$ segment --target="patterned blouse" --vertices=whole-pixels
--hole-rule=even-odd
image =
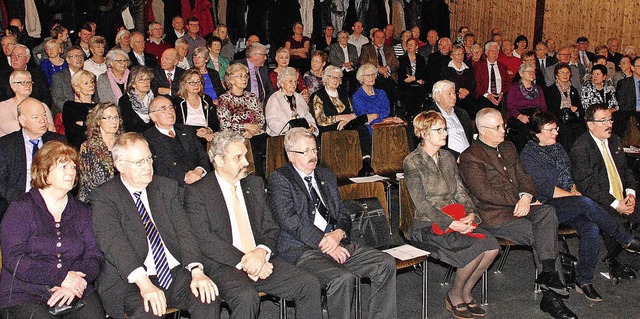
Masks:
[[[221,131],[226,130],[231,130],[242,134],[244,130],[244,124],[249,123],[260,125],[260,130],[258,134],[264,133],[265,119],[263,110],[255,94],[250,92],[244,91],[241,96],[237,96],[228,91],[220,96],[217,111],[218,118],[220,122],[220,127]]]
[[[324,85],[322,81],[322,77],[319,77],[312,73],[312,71],[310,70],[304,74],[303,79],[305,84],[308,89],[310,95],[324,87]]]
[[[81,202],[86,202],[88,196],[92,190],[103,183],[108,181],[114,177],[115,173],[114,164],[111,151],[109,151],[106,144],[101,137],[97,136],[89,139],[82,144],[80,148],[80,184],[78,198]]]
[[[591,81],[582,87],[581,92],[581,98],[582,104],[585,109],[594,104],[603,104],[608,105],[610,109],[613,108],[618,109],[618,104],[615,95],[615,88],[612,86],[605,83],[602,90],[598,90]]]

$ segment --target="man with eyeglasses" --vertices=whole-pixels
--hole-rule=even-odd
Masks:
[[[58,134],[48,131],[49,126],[49,122],[45,106],[40,102],[32,98],[26,98],[17,106],[18,119],[21,129],[4,136],[0,138],[0,219],[10,203],[21,195],[30,190],[31,186],[31,177],[30,168],[32,160],[38,150],[47,142],[53,140],[57,140],[64,141],[64,137]]]
[[[590,105],[585,114],[588,131],[578,138],[571,148],[570,155],[573,178],[579,191],[585,196],[589,197],[599,204],[618,222],[629,221],[636,223],[640,223],[640,216],[637,212],[636,191],[637,183],[632,170],[628,165],[621,138],[612,133],[613,121],[608,106],[601,104]],[[605,259],[609,269],[609,274],[616,284],[619,278],[636,278],[636,273],[628,266],[619,262],[617,258],[622,250],[621,245],[608,235],[603,234],[604,243],[607,248],[608,253]]]
[[[164,51],[171,46],[162,39],[163,32],[162,27],[160,23],[154,21],[149,24],[148,31],[148,37],[146,43],[144,47],[144,52],[152,55],[159,59]]]
[[[9,84],[9,77],[13,71],[22,70],[28,71],[32,75],[33,89],[31,97],[35,98],[48,105],[52,105],[52,98],[50,93],[46,76],[42,70],[34,63],[29,63],[31,57],[30,50],[25,45],[19,44],[15,44],[12,49],[10,55],[11,60],[10,69],[6,69],[0,72],[0,83],[2,83],[0,90],[0,101],[3,101],[13,96],[13,93]]]
[[[260,43],[252,43],[246,50],[246,58],[234,61],[234,63],[241,63],[247,66],[249,70],[249,83],[245,89],[249,91],[257,96],[260,103],[264,106],[268,99],[274,92],[274,87],[270,84],[268,72],[269,70],[268,65],[266,65],[267,57],[266,47]]]
[[[267,198],[269,207],[276,217],[281,229],[278,241],[277,254],[286,261],[315,275],[326,288],[329,318],[350,318],[355,279],[366,278],[371,279],[371,294],[368,307],[369,318],[391,319],[397,317],[395,262],[393,257],[381,251],[351,243],[349,237],[351,226],[350,214],[339,195],[336,177],[329,169],[317,167],[318,151],[313,133],[303,128],[293,128],[285,134],[284,146],[289,160],[287,165],[276,170],[269,176],[267,188]]]
[[[16,36],[11,35],[7,35],[2,38],[1,43],[2,47],[2,51],[0,51],[0,71],[5,70],[10,68],[10,56],[13,46],[17,44]]]
[[[165,314],[168,306],[190,311],[192,318],[219,318],[219,308],[218,289],[212,280],[205,275],[197,240],[191,230],[188,218],[183,207],[182,190],[176,181],[154,174],[153,157],[147,143],[140,134],[131,132],[119,135],[112,149],[114,165],[120,174],[92,191],[89,197],[93,213],[93,228],[97,243],[105,258],[105,263],[98,281],[98,294],[104,303],[107,314],[115,318],[121,318],[125,312],[129,318],[158,318]]]
[[[204,148],[197,138],[193,129],[181,124],[176,124],[176,114],[172,101],[163,96],[158,96],[151,103],[149,107],[149,115],[151,120],[155,125],[143,133],[154,156],[153,168],[156,174],[174,179],[182,186],[186,184],[191,184],[205,176],[211,169],[211,165],[208,159]]]
[[[187,33],[184,37],[187,41],[189,45],[189,50],[186,58],[191,62],[195,48],[202,46],[206,47],[206,40],[200,36],[200,20],[196,17],[192,16],[186,20],[186,25]]]
[[[484,47],[486,58],[473,66],[476,83],[476,87],[477,105],[478,109],[490,107],[500,110],[502,106],[506,92],[508,92],[510,84],[510,78],[507,72],[507,67],[498,60],[500,49],[499,45],[494,42],[487,42]]]
[[[547,65],[544,72],[545,82],[548,86],[555,84],[556,80],[555,75],[555,67],[560,63],[568,63],[571,70],[571,76],[570,81],[572,86],[576,88],[579,92],[582,87],[580,74],[580,70],[577,65],[569,64],[571,59],[571,50],[567,47],[561,47],[557,52],[556,56],[558,62],[553,64]]]
[[[78,46],[73,46],[68,51],[65,59],[68,65],[68,68],[54,74],[52,80],[51,91],[53,102],[52,113],[57,114],[62,112],[64,103],[67,101],[76,99],[71,83],[71,79],[79,70],[83,69],[85,56],[82,49]]]
[[[147,52],[146,48],[148,44],[144,41],[144,36],[141,32],[133,31],[130,36],[130,45],[131,49],[128,54],[131,63],[130,67],[142,65],[142,66],[155,67],[158,65],[158,61],[159,57],[157,57],[153,54]],[[168,46],[166,46],[165,50],[171,48]],[[165,51],[160,51],[160,55]]]
[[[321,319],[322,315],[320,292],[321,286],[316,277],[291,265],[272,252],[276,247],[280,230],[267,204],[263,178],[249,174],[245,140],[239,133],[232,131],[222,131],[214,138],[207,153],[216,170],[198,182],[185,187],[185,207],[205,259],[205,266],[209,271],[210,276],[216,279],[221,295],[231,308],[232,318],[257,318],[260,311],[260,300],[257,292],[264,292],[296,302],[296,318]]]
[[[525,171],[515,147],[511,142],[505,140],[505,128],[503,118],[499,111],[490,106],[479,111],[476,116],[479,137],[460,156],[460,175],[475,203],[482,220],[481,227],[495,237],[506,239],[517,244],[531,246],[535,252],[537,271],[541,270],[535,281],[543,289],[543,296],[540,305],[541,310],[548,313],[555,318],[578,318],[575,314],[564,305],[562,298],[569,295],[565,285],[561,280],[556,267],[556,260],[558,256],[558,242],[557,238],[558,222],[555,209],[549,205],[542,205],[536,198],[536,188],[531,178]]]

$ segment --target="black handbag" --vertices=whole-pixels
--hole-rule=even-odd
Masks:
[[[55,306],[49,307],[49,314],[56,316],[64,316],[79,310],[85,306],[85,302],[75,297],[70,304],[64,304],[61,306],[57,304]],[[51,297],[51,287],[47,287],[47,299]]]
[[[577,258],[569,253],[563,252],[559,252],[560,255],[562,270],[567,288],[571,289],[575,288],[576,277],[577,271],[576,272],[577,264]]]
[[[345,130],[356,130],[358,127],[363,126],[367,123],[368,119],[367,115],[363,113],[363,115],[357,117],[346,124],[343,128]]]
[[[574,112],[569,108],[562,108],[561,111],[561,117],[560,119],[563,124],[568,124],[575,123],[579,121],[579,115],[575,112]]]
[[[366,198],[346,201],[345,203],[351,215],[352,225],[350,237],[351,241],[358,244],[375,248],[386,248],[390,246],[391,242],[391,231],[389,223],[380,202],[377,198]]]

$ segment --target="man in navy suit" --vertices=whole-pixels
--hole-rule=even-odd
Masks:
[[[241,63],[245,65],[249,68],[249,82],[245,90],[255,93],[263,107],[269,98],[274,92],[274,89],[270,82],[268,73],[269,69],[266,63],[267,59],[267,55],[265,46],[257,42],[250,45],[246,50],[246,58],[235,61],[233,63]]]
[[[64,137],[58,134],[47,131],[49,126],[44,105],[39,101],[32,98],[27,98],[18,105],[18,120],[22,129],[6,135],[0,138],[0,219],[12,201],[30,189],[30,184],[31,178],[30,171],[31,161],[37,150],[43,146],[43,144],[51,140],[57,140],[64,141]]]
[[[202,145],[198,140],[193,130],[183,125],[176,125],[176,116],[175,109],[171,101],[167,98],[163,96],[158,96],[151,103],[149,107],[149,115],[155,126],[148,129],[143,134],[147,141],[154,157],[154,161],[153,166],[156,174],[174,179],[181,185],[190,184],[201,179],[211,170],[211,166],[209,162],[205,151]]]
[[[274,254],[280,230],[267,205],[262,178],[248,174],[247,150],[243,137],[238,133],[231,131],[224,131],[215,136],[208,153],[216,170],[199,181],[185,187],[185,207],[204,256],[205,268],[209,269],[209,275],[216,279],[221,295],[231,308],[231,318],[258,318],[260,301],[257,293],[261,291],[295,302],[297,318],[322,319],[320,295],[320,284],[317,278],[307,272],[293,266]]]
[[[628,120],[631,116],[635,116],[637,120],[640,119],[640,99],[637,98],[640,97],[640,57],[635,57],[631,61],[632,76],[619,80],[617,84],[616,92],[616,99],[619,105],[619,111],[614,113],[614,122],[613,133],[619,136],[623,136],[627,128]]]
[[[94,232],[98,245],[105,257],[104,269],[97,281],[98,293],[110,318],[123,318],[124,312],[131,318],[156,318],[165,314],[168,306],[190,311],[192,318],[220,318],[217,286],[205,275],[198,243],[191,229],[188,218],[184,210],[182,191],[177,182],[165,177],[153,175],[153,158],[145,139],[139,133],[126,133],[118,137],[112,149],[114,164],[120,174],[97,188],[90,194]]]
[[[305,128],[294,128],[286,132],[284,146],[290,163],[276,170],[269,176],[267,189],[268,203],[281,228],[276,251],[285,260],[315,275],[327,291],[328,312],[330,318],[350,318],[355,280],[366,277],[371,279],[371,295],[369,299],[369,318],[397,318],[396,294],[395,261],[390,255],[374,249],[351,243],[348,237],[351,227],[351,221],[349,212],[339,196],[336,177],[330,170],[317,166],[317,148],[313,134]]]
[[[185,71],[177,66],[179,59],[177,50],[173,48],[165,50],[162,54],[160,61],[160,64],[153,68],[154,77],[151,83],[151,88],[155,95],[161,95],[176,96],[179,88],[180,80]]]

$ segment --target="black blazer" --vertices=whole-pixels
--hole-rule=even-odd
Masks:
[[[269,74],[269,70],[268,66],[265,61],[265,65],[259,67],[259,71],[265,92],[265,96],[264,103],[266,103],[271,95],[275,92],[270,80]],[[232,62],[234,63],[241,63],[248,67],[247,59],[245,58],[238,60]],[[246,91],[251,91],[251,80],[250,78],[247,86]],[[248,73],[251,74],[251,72]]]
[[[157,66],[158,62],[157,57],[149,53],[145,52],[144,53],[145,66],[152,67],[152,68]],[[128,54],[129,57],[131,62],[130,67],[138,66],[140,65],[137,59],[134,54],[133,50],[131,50]]]
[[[180,80],[185,71],[185,70],[181,68],[176,66],[173,76],[173,80],[171,86],[170,86],[168,81],[164,70],[159,66],[153,67],[153,73],[154,77],[151,83],[151,89],[156,97],[159,95],[158,90],[160,88],[171,88],[171,96],[176,96],[179,89]]]
[[[215,269],[221,264],[230,267],[235,267],[241,260],[244,253],[233,246],[233,238],[228,210],[218,180],[213,172],[199,181],[190,185],[185,185],[185,208],[190,219],[193,231],[197,238],[205,261],[205,269]],[[274,253],[280,230],[266,202],[265,187],[261,178],[253,175],[249,175],[240,181],[240,183],[252,231],[256,245],[264,245],[269,247]]]
[[[209,128],[214,132],[216,132],[220,130],[219,120],[217,116],[217,111],[212,99],[207,95],[201,96],[202,105],[202,109]],[[188,114],[188,106],[186,100],[183,99],[178,102],[176,109],[176,123],[180,123],[186,125],[185,121],[186,122]]]
[[[634,76],[630,76],[617,82],[616,95],[616,99],[618,103],[620,111],[636,111],[636,91],[635,87]]]
[[[3,136],[0,139],[0,219],[8,207],[11,202],[21,195],[25,193],[26,181],[27,164],[25,144],[23,137],[22,129]],[[64,136],[47,131],[42,137],[43,144],[53,140],[65,141]]]
[[[127,132],[134,132],[141,133],[154,126],[151,120],[147,123],[144,122],[137,113],[133,110],[132,106],[131,101],[127,93],[126,93],[121,96],[118,102],[123,123],[123,129]]]
[[[398,58],[399,63],[398,74],[398,85],[400,89],[407,88],[413,84],[417,84],[417,82],[408,83],[404,81],[407,76],[411,75],[411,63],[407,54],[406,53],[399,57]],[[427,81],[427,69],[426,64],[424,58],[420,54],[416,54],[416,81],[419,80]]]
[[[556,84],[555,83],[545,88],[544,93],[545,100],[547,107],[547,112],[552,113],[559,121],[562,116],[561,107],[560,109],[561,99],[561,93]],[[575,87],[571,86],[570,91],[571,104],[578,107],[580,118],[584,118],[584,110],[582,106],[580,94],[578,90]]]
[[[466,111],[460,107],[454,106],[453,110],[460,122],[464,130],[465,135],[470,146],[473,142],[473,135],[474,133],[470,117]],[[435,103],[430,105],[427,110],[432,110],[440,113],[440,110]],[[445,149],[449,150],[457,158],[460,154],[457,152],[448,148],[448,139],[446,144]]]
[[[175,45],[175,41],[179,38],[178,37],[174,30],[170,25],[169,28],[171,30],[165,33],[164,41],[169,44],[172,49]],[[185,34],[186,36],[187,32],[185,29]]]
[[[126,278],[131,272],[140,267],[144,267],[144,261],[149,252],[146,232],[132,196],[122,182],[121,177],[117,176],[111,180],[97,187],[89,196],[92,210],[93,228],[97,243],[105,258],[105,264],[101,274],[97,280],[97,288],[108,314],[117,318],[124,312],[123,305],[123,300],[128,283]],[[154,175],[152,181],[146,188],[149,204],[147,208],[150,212],[165,247],[180,263],[180,268],[195,262],[202,262],[197,242],[191,230],[188,218],[183,207],[183,191],[175,181],[161,176]]]
[[[194,169],[198,166],[204,168],[207,172],[211,172],[211,165],[207,155],[202,145],[198,140],[193,131],[179,124],[174,125],[175,134],[175,138],[179,143],[179,145],[173,145],[175,139],[163,134],[154,126],[145,131],[143,134],[147,141],[150,149],[154,157],[153,165],[155,174],[171,178],[177,181],[180,185],[184,185],[184,177],[187,172]]]
[[[584,195],[592,199],[604,207],[610,207],[610,204],[614,202],[615,198],[609,192],[610,187],[609,180],[604,160],[600,151],[590,133],[586,132],[577,139],[571,148],[570,155],[573,178],[578,190]],[[621,139],[616,135],[612,135],[608,140],[608,144],[609,152],[613,159],[622,182],[623,190],[628,188],[635,189],[637,184],[632,171],[628,166]]]
[[[50,107],[52,104],[52,98],[46,76],[36,63],[27,63],[27,70],[31,75],[33,83],[33,89],[30,96],[44,103]],[[13,97],[14,94],[10,87],[9,78],[13,70],[11,67],[0,72],[0,94],[0,101],[3,101]]]
[[[212,83],[215,92],[218,97],[226,92],[226,90],[223,85],[220,79],[220,76],[219,72],[214,69],[211,68],[207,68],[208,75]]]
[[[287,165],[278,169],[270,174],[267,187],[267,198],[269,206],[281,228],[277,246],[277,252],[283,259],[295,265],[303,252],[312,249],[316,250],[325,233],[313,224],[314,220],[315,205],[312,201],[306,185],[290,162]],[[317,184],[323,201],[332,218],[336,220],[336,226],[350,235],[351,225],[351,218],[348,210],[342,201],[338,192],[337,180],[334,174],[328,169],[317,166],[314,171]]]

